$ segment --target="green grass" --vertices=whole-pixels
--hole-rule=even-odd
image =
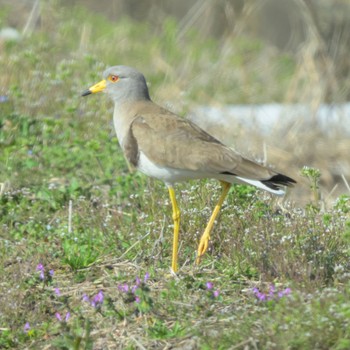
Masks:
[[[344,194],[331,206],[321,209],[319,199],[319,171],[311,168],[303,169],[316,199],[303,209],[250,187],[236,186],[232,188],[213,232],[210,249],[199,267],[194,265],[197,243],[219,194],[219,185],[213,181],[195,181],[177,186],[177,195],[182,210],[180,256],[180,273],[174,277],[169,271],[172,242],[171,208],[165,186],[129,169],[120,150],[111,125],[111,106],[103,96],[81,99],[79,93],[99,79],[105,65],[121,63],[142,67],[152,83],[151,89],[161,100],[163,88],[170,94],[184,87],[184,79],[192,83],[183,99],[182,113],[192,100],[204,101],[210,96],[220,102],[250,102],[251,95],[240,88],[240,74],[246,73],[244,80],[251,91],[264,91],[266,72],[262,75],[249,64],[265,53],[263,44],[244,37],[237,39],[230,54],[221,63],[240,68],[221,79],[214,79],[219,69],[211,66],[218,58],[219,42],[200,39],[197,32],[189,32],[178,45],[177,24],[173,19],[166,20],[160,36],[145,24],[135,23],[127,19],[113,23],[77,8],[68,11],[48,2],[43,8],[43,27],[21,43],[7,43],[0,59],[0,78],[5,84],[10,101],[0,104],[0,281],[0,349],[122,349],[186,347],[192,349],[348,349],[350,345],[349,321],[350,311],[349,257],[350,253],[350,197]],[[277,100],[293,75],[295,62],[288,56],[275,54],[269,78]],[[252,291],[254,287],[267,294],[272,284],[279,291],[289,287],[292,293],[280,298],[276,295],[268,301],[259,301]],[[93,26],[85,51],[79,48],[81,24]],[[90,303],[101,290],[104,296],[103,302],[94,306]],[[161,64],[162,60],[170,65],[166,78]],[[36,268],[40,262],[44,268],[44,280]],[[187,66],[176,63],[187,53]],[[260,94],[256,103],[268,97]],[[208,289],[207,282],[212,282],[214,288]],[[62,321],[57,320],[56,313],[60,313]],[[27,321],[31,328],[24,331]],[[145,273],[151,274],[144,282]]]

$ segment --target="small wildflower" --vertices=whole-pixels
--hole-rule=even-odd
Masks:
[[[136,280],[136,286],[139,286],[141,283],[141,281],[139,277],[137,275]]]
[[[206,285],[207,290],[211,290],[213,287],[213,283],[211,282],[207,282]]]
[[[95,302],[102,303],[104,299],[104,296],[102,291],[97,292],[99,293],[94,297]]]
[[[255,287],[252,291],[256,298],[260,301],[267,301],[272,300],[277,298],[281,298],[291,293],[291,289],[290,288],[286,288],[286,289],[280,291],[276,291],[276,287],[273,285],[271,285],[269,289],[269,290],[268,294],[262,293],[259,289]]]
[[[40,272],[40,275],[39,276],[41,280],[44,280],[45,277],[44,272],[44,268],[43,264],[39,263],[36,268],[36,270]]]
[[[291,289],[289,288],[287,288],[283,290],[279,292],[278,291],[278,295],[281,299],[283,296],[289,295],[291,293]]]
[[[29,322],[26,322],[23,329],[25,333],[28,333],[31,328]]]
[[[266,295],[265,294],[260,292],[258,288],[254,287],[256,288],[253,288],[253,292],[255,296],[256,296],[258,300],[263,301],[266,299]]]
[[[88,296],[86,296],[88,295],[84,293],[82,299],[84,302],[90,302],[90,300]]]
[[[206,281],[206,285],[207,291],[210,291],[210,297],[212,298],[216,298],[218,297],[220,293],[219,290],[215,290],[214,292],[213,287],[214,287],[213,283],[208,281],[207,283]]]
[[[287,295],[291,293],[291,288],[287,287],[289,288],[287,288],[283,291],[284,295]]]
[[[52,278],[54,275],[54,271],[52,268],[49,272],[49,274]]]
[[[140,297],[136,296],[135,298],[135,302],[138,303],[140,303],[141,299],[140,301]]]
[[[101,305],[102,305],[104,299],[104,295],[102,291],[99,291],[93,298],[91,302],[91,305],[96,308],[100,306]]]
[[[122,285],[119,285],[118,288],[121,292],[127,293],[129,291],[129,287],[126,283]]]
[[[58,296],[62,295],[61,294],[60,289],[58,288],[54,288],[54,293]]]
[[[150,277],[150,275],[147,271],[144,277],[144,283],[146,283]]]
[[[264,293],[258,292],[256,295],[257,298],[261,301],[267,300],[266,299],[266,295]]]
[[[55,315],[56,319],[60,322],[62,322],[62,317],[60,313],[58,312],[56,312]],[[68,322],[69,319],[71,315],[70,316],[70,312],[67,312],[65,317],[64,322]]]
[[[136,290],[138,289],[138,285],[134,285],[131,289],[131,293],[134,294],[135,294]]]

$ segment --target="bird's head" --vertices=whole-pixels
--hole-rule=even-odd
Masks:
[[[141,73],[131,67],[123,66],[114,66],[105,70],[103,74],[103,80],[92,86],[83,92],[81,96],[85,96],[99,92],[106,92],[114,102],[119,102],[143,100],[148,100],[150,99],[145,78]]]

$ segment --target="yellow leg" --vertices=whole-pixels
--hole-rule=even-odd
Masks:
[[[177,204],[174,188],[170,186],[168,187],[169,191],[170,199],[172,204],[174,227],[173,243],[172,264],[172,270],[177,273],[178,267],[177,269],[178,247],[179,236],[180,216],[180,210]]]
[[[200,240],[199,246],[198,247],[196,263],[199,264],[201,258],[204,254],[208,248],[210,238],[210,234],[214,223],[223,203],[231,186],[231,184],[223,181],[221,182],[222,186],[222,193],[219,199],[217,204],[214,209],[206,228]]]

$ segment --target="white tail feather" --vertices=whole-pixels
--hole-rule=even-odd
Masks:
[[[283,189],[275,190],[270,188],[258,180],[254,180],[248,179],[241,177],[236,177],[241,181],[249,184],[267,191],[280,196],[284,195],[285,191],[281,190]]]

